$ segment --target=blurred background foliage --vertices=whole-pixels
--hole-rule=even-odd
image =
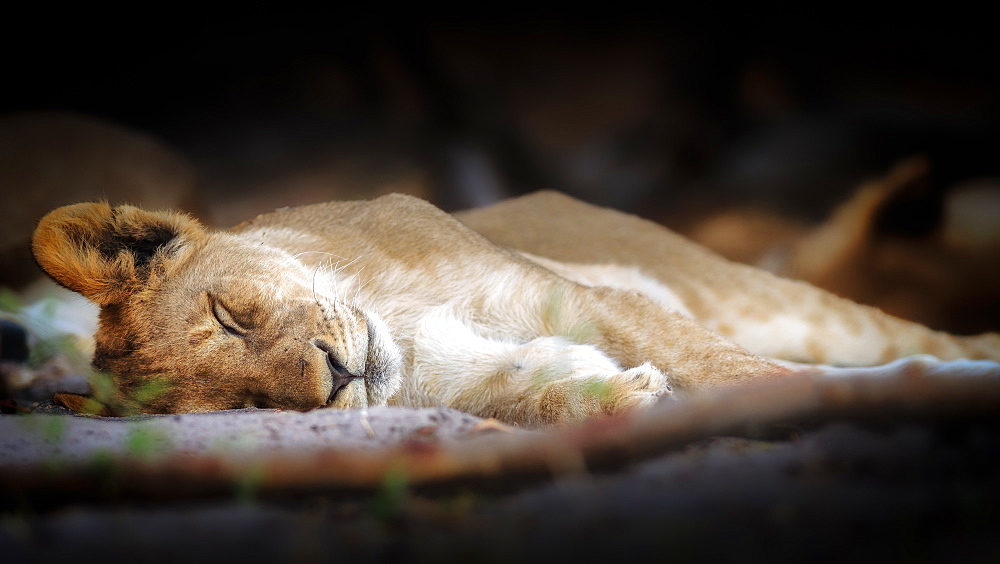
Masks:
[[[180,8],[118,20],[98,10],[77,14],[12,15],[8,23],[25,27],[23,35],[6,38],[5,87],[0,95],[0,111],[74,110],[154,135],[195,163],[204,215],[224,225],[278,205],[361,196],[395,190],[420,194],[451,210],[541,188],[556,188],[595,202],[668,218],[725,203],[756,202],[818,220],[862,179],[882,174],[900,158],[921,154],[931,158],[937,185],[946,187],[970,177],[995,176],[1000,71],[990,58],[997,41],[993,22],[968,10],[956,15],[872,8],[810,14],[746,7],[739,10],[630,10],[626,4],[600,10],[509,7],[507,14],[464,11],[359,13],[354,6],[338,6],[322,13],[254,4],[226,13]]]

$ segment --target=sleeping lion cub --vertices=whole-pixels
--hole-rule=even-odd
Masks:
[[[868,366],[923,352],[945,359],[968,358],[1000,359],[1000,334],[958,338],[891,317],[803,284],[724,260],[660,226],[614,211],[595,207],[546,191],[453,217],[420,200],[395,194],[367,202],[328,203],[274,211],[225,231],[210,231],[184,214],[89,202],[55,209],[40,222],[33,237],[34,256],[53,279],[102,306],[93,366],[113,374],[120,395],[158,379],[169,383],[164,392],[141,404],[142,411],[164,413],[218,410],[253,406],[305,410],[318,407],[358,408],[386,404],[414,406],[443,405],[521,425],[560,423],[631,409],[675,393],[785,375],[804,368],[772,360]]]

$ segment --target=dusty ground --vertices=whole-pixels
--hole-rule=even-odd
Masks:
[[[564,561],[568,556],[583,562],[651,556],[661,561],[990,561],[1000,557],[1000,422],[991,406],[994,400],[968,403],[969,409],[930,409],[925,401],[912,394],[908,402],[887,396],[864,410],[813,410],[795,422],[757,417],[758,422],[715,433],[702,424],[699,438],[637,449],[645,428],[669,433],[671,418],[690,427],[695,408],[665,405],[632,425],[629,420],[545,433],[503,429],[451,409],[277,412],[269,410],[129,419],[78,418],[65,415],[0,415],[0,552],[6,561]],[[540,454],[546,472],[519,471],[509,463],[511,452],[527,460],[542,450],[566,450],[593,443],[597,437],[621,439],[601,457],[583,455],[568,464],[566,455]],[[248,460],[293,461],[326,450],[314,471],[324,480],[295,480],[295,467],[245,465]],[[413,477],[389,464],[375,480],[350,486],[352,471],[374,471],[381,453],[393,451],[410,462]],[[430,468],[441,476],[465,452],[482,461],[478,476],[463,479],[419,479]],[[702,400],[702,409],[754,412],[732,400],[742,396],[750,405],[764,397],[750,391],[710,405]],[[817,390],[819,396],[831,396],[835,388]],[[11,468],[30,468],[27,478]]]
[[[384,490],[365,493],[259,497],[244,493],[212,499],[166,503],[64,503],[47,509],[23,508],[0,521],[0,544],[6,561],[68,559],[113,561],[139,558],[148,562],[241,560],[464,561],[563,561],[569,555],[589,561],[649,556],[664,560],[819,561],[844,560],[988,561],[997,558],[997,504],[1000,499],[1000,438],[994,420],[950,425],[907,424],[878,429],[833,423],[789,440],[773,441],[721,438],[703,441],[677,452],[650,459],[610,474],[583,474],[493,491],[487,483],[443,491]]]

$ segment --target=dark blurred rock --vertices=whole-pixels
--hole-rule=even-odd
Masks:
[[[18,324],[6,320],[0,319],[0,361],[18,362],[22,362],[26,361],[28,357],[27,334],[24,328]]]
[[[195,174],[186,160],[151,136],[92,117],[66,112],[24,112],[0,116],[0,209],[3,215],[0,225],[0,285],[21,286],[42,276],[30,254],[30,239],[36,222],[46,213],[59,206],[83,201],[106,200],[112,203],[140,204],[152,208],[178,208],[195,211]]]

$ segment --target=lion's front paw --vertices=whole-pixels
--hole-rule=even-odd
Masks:
[[[606,413],[614,413],[652,404],[663,397],[673,395],[665,376],[657,369],[648,363],[611,376],[608,380],[608,390],[602,403],[602,407]]]
[[[575,422],[598,415],[610,415],[650,405],[662,398],[672,394],[666,378],[659,370],[648,363],[616,374],[566,378],[555,381],[547,385],[542,394],[540,404],[540,412],[544,421],[551,424]]]

